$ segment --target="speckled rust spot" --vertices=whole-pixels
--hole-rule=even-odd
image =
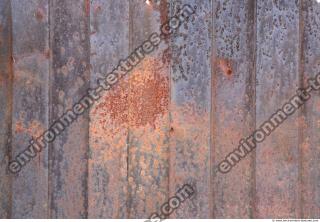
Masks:
[[[96,113],[98,109],[103,121],[103,116],[109,115],[113,121],[119,124],[129,123],[130,126],[144,126],[148,124],[153,126],[158,116],[164,114],[167,109],[169,101],[169,89],[168,78],[161,75],[158,69],[161,68],[158,62],[154,59],[145,59],[139,67],[130,74],[128,80],[119,82],[121,83],[110,92],[109,92],[104,101],[99,104],[93,112]]]
[[[100,123],[104,124],[106,121],[107,116],[110,115],[111,119],[115,120],[118,123],[125,123],[128,119],[128,115],[127,111],[128,107],[127,100],[128,96],[126,93],[126,88],[128,88],[124,82],[119,83],[116,87],[115,87],[103,98],[104,100],[99,103],[93,112],[95,115],[98,111],[101,118]]]
[[[232,76],[233,72],[232,65],[231,61],[229,59],[221,58],[217,60],[217,62],[218,66],[223,73],[227,76],[229,77]]]

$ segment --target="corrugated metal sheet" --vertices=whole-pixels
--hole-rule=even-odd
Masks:
[[[228,174],[216,173],[216,166],[239,144],[239,140],[249,135],[288,99],[294,95],[297,88],[305,86],[307,79],[320,72],[320,4],[315,0],[160,0],[160,5],[151,0],[150,6],[141,0],[0,0],[0,218],[146,218],[154,212],[184,184],[188,183],[196,189],[196,194],[172,214],[170,218],[320,218],[320,93],[315,93],[310,101]],[[16,175],[8,171],[8,163],[27,146],[31,138],[36,138],[86,93],[87,89],[95,86],[103,67],[105,72],[109,72],[154,32],[158,32],[162,24],[185,3],[197,6],[196,14],[175,33],[164,41],[155,52],[146,57],[131,73],[98,101],[91,110],[81,117]]]

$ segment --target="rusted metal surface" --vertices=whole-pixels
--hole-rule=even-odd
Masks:
[[[215,165],[237,146],[241,138],[248,136],[254,130],[255,118],[255,74],[254,70],[255,48],[254,41],[255,23],[254,19],[255,7],[255,1],[251,0],[243,1],[215,1],[213,7],[213,38],[212,69],[213,82],[212,111],[212,160]],[[226,175],[218,174],[214,175],[212,179],[213,187],[213,200],[214,204],[213,213],[215,217],[220,218],[226,217],[229,218],[248,218],[252,217],[253,210],[252,193],[254,186],[254,179],[253,174],[254,166],[253,155],[247,158],[242,164]]]
[[[209,218],[212,204],[210,180],[211,165],[210,164],[210,130],[211,74],[211,1],[205,0],[197,1],[191,0],[185,2],[193,6],[197,5],[197,13],[194,17],[190,18],[190,22],[182,26],[172,39],[171,48],[172,52],[171,69],[171,93],[170,116],[171,120],[170,153],[170,166],[169,171],[170,191],[171,196],[181,184],[189,183],[195,187],[197,191],[194,198],[179,208],[172,216],[172,218]],[[171,16],[176,13],[177,8],[182,7],[182,1],[173,1],[171,12]]]
[[[2,105],[0,107],[0,178],[1,176],[0,185],[0,218],[6,218],[10,217],[11,213],[11,182],[12,180],[10,174],[7,170],[7,166],[10,160],[11,156],[11,140],[12,110],[12,77],[13,79],[12,70],[12,26],[11,5],[9,0],[5,1],[1,1],[0,4],[0,100]]]
[[[299,13],[302,1],[262,1],[257,1],[257,43],[256,80],[257,84],[256,89],[256,119],[257,125],[263,123],[268,117],[273,112],[294,94],[299,85],[300,77],[300,72],[299,68],[300,64],[300,24]],[[286,122],[269,138],[256,148],[255,170],[256,192],[255,191],[256,209],[255,216],[259,218],[272,217],[274,214],[281,218],[297,218],[301,213],[300,205],[301,193],[299,189],[300,184],[299,159],[299,128],[300,124],[298,114],[295,114]]]
[[[12,66],[13,73],[12,106],[12,119],[11,154],[13,157],[27,147],[32,137],[36,138],[48,127],[49,119],[48,112],[49,92],[48,94],[49,78],[49,59],[47,55],[49,48],[48,11],[48,3],[44,0],[36,0],[28,1],[23,4],[19,1],[11,1],[12,21],[12,57],[13,61]],[[11,218],[41,218],[48,213],[48,150],[45,149],[25,167],[25,171],[12,177],[12,203]]]
[[[304,108],[301,114],[300,133],[300,138],[299,142],[300,148],[300,155],[301,167],[300,171],[301,177],[301,209],[302,217],[319,217],[320,195],[320,185],[319,181],[320,175],[320,167],[318,159],[320,156],[320,151],[319,147],[320,141],[319,133],[320,127],[320,105],[319,92]],[[306,79],[314,75],[313,73],[320,73],[320,51],[318,50],[320,46],[320,10],[319,3],[312,1],[304,1],[301,6],[301,19],[303,19],[303,23],[301,23],[300,30],[303,40],[300,47],[303,49],[301,56],[301,69],[302,77],[301,84],[306,85]]]
[[[69,1],[59,0],[50,1],[50,45],[52,52],[52,56],[50,80],[50,119],[55,120],[61,115],[85,94],[90,85],[90,63],[89,14],[88,1],[84,0],[73,0]],[[88,113],[85,113],[60,136],[57,138],[49,149],[50,161],[49,169],[50,175],[49,193],[50,195],[50,217],[57,218],[70,218],[87,217],[88,191],[87,193],[88,170],[88,163],[87,159],[89,142],[88,140],[89,124]]]
[[[127,79],[123,79],[113,90],[106,93],[103,96],[91,110],[90,115],[89,145],[88,196],[88,214],[89,218],[128,218],[127,204],[128,190],[127,168],[128,148],[127,144],[128,136],[128,98],[129,84]],[[113,67],[117,65],[119,60],[124,58],[129,55],[129,29],[130,25],[129,16],[129,1],[124,0],[118,1],[93,0],[90,5],[90,26],[91,32],[90,38],[91,54],[90,58],[92,67],[91,78],[91,85],[94,86],[103,73],[111,72]]]
[[[197,192],[182,204],[169,218],[320,218],[320,115],[319,92],[315,93],[303,108],[284,123],[228,174],[217,173],[217,165],[225,156],[239,145],[239,140],[249,135],[300,88],[307,84],[307,79],[320,72],[320,3],[314,0],[166,0],[146,2],[142,0],[1,0],[0,8],[0,218],[146,218],[156,211],[186,182],[194,187]],[[163,40],[159,47],[140,62],[129,75],[102,96],[87,113],[80,117],[16,175],[9,173],[8,164],[16,155],[28,146],[30,140],[40,135],[91,88],[95,87],[98,79],[115,68],[121,59],[125,59],[169,18],[175,16],[184,3],[197,6],[196,13],[171,36]]]
[[[168,41],[164,41],[156,51],[156,52],[146,58],[133,70],[128,79],[129,88],[128,97],[128,121],[129,125],[128,140],[128,206],[128,216],[131,218],[142,218],[159,208],[168,197],[169,185],[168,175],[169,155],[169,97],[170,57],[167,53],[169,49]],[[167,20],[168,14],[167,2],[162,0],[160,5],[155,4],[151,6],[139,0],[132,0],[130,3],[130,15],[131,25],[129,34],[130,38],[130,51],[132,51],[148,38],[154,32],[158,32],[161,25]]]

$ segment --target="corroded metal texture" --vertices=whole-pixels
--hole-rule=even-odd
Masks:
[[[300,76],[300,46],[299,42],[300,38],[300,9],[302,1],[262,1],[257,1],[257,43],[256,80],[258,84],[256,87],[256,118],[257,124],[262,124],[275,109],[287,99],[291,97],[299,86]],[[297,113],[291,119],[283,124],[272,137],[268,138],[264,143],[258,146],[256,154],[256,217],[270,217],[276,214],[281,218],[294,217],[299,217],[300,212],[301,196],[302,194],[299,189],[300,176],[299,167],[299,136],[299,127],[302,126]]]
[[[171,74],[171,87],[170,94],[171,98],[170,111],[171,126],[170,147],[170,165],[169,169],[170,191],[171,197],[182,184],[187,183],[195,187],[197,191],[194,197],[189,204],[185,204],[178,209],[172,216],[172,218],[209,218],[212,204],[212,193],[210,181],[210,173],[212,169],[210,162],[210,136],[211,72],[211,6],[211,1],[205,0],[189,0],[184,2],[197,7],[197,12],[195,16],[191,18],[189,22],[182,26],[172,39],[171,47],[172,51]],[[176,13],[177,8],[182,7],[182,1],[174,1],[171,10],[171,16]]]
[[[90,70],[89,9],[86,0],[73,0],[69,1],[61,0],[50,1],[50,37],[51,61],[50,84],[49,90],[50,98],[50,119],[54,120],[58,118],[85,94],[90,85]],[[87,212],[88,194],[87,190],[88,172],[88,164],[87,159],[89,142],[88,141],[89,122],[88,113],[85,113],[60,136],[57,138],[49,148],[49,171],[50,175],[49,182],[50,217],[66,218],[87,217]]]
[[[10,217],[11,213],[11,183],[12,179],[8,171],[7,172],[7,167],[11,157],[11,140],[12,110],[12,80],[13,76],[12,71],[12,26],[11,5],[9,0],[5,1],[1,1],[0,4],[0,99],[1,103],[0,108],[0,178],[1,176],[0,185],[0,218],[6,218]]]
[[[11,155],[15,156],[20,152],[27,147],[30,140],[39,136],[48,126],[49,117],[48,112],[49,95],[48,91],[49,87],[49,65],[50,61],[47,53],[49,49],[48,10],[48,3],[44,0],[36,0],[28,1],[23,4],[18,0],[11,1],[12,25],[12,55],[13,63],[12,68],[13,72],[12,105],[12,116]],[[12,177],[12,203],[11,217],[14,218],[42,218],[44,214],[48,214],[48,150],[44,149],[32,162],[26,166],[24,171],[19,174]]]
[[[297,88],[306,86],[308,78],[320,72],[320,3],[314,0],[151,0],[0,0],[0,218],[146,218],[156,211],[186,183],[192,185],[196,192],[168,217],[173,218],[320,218],[320,105],[319,92],[314,92],[310,101],[284,123],[228,174],[219,173],[216,166],[239,144],[239,140],[248,136],[294,94]],[[8,163],[29,145],[30,140],[39,136],[91,88],[96,87],[98,79],[110,72],[155,32],[160,32],[161,24],[177,14],[184,3],[197,7],[196,13],[173,34],[164,38],[155,51],[148,55],[124,78],[109,91],[105,92],[89,111],[80,117],[16,175],[8,171]]]
[[[216,37],[213,39],[212,60],[213,92],[212,99],[212,148],[212,160],[215,165],[237,146],[240,139],[246,137],[254,130],[255,118],[255,74],[254,70],[255,52],[255,45],[253,44],[255,37],[255,0],[245,0],[243,1],[214,1],[213,8],[214,12],[213,23],[213,35]],[[249,218],[253,216],[253,204],[252,194],[254,183],[253,171],[254,169],[254,155],[247,158],[243,163],[226,175],[216,174],[212,177],[213,188],[214,216],[218,218],[228,217],[229,218]]]
[[[89,218],[128,218],[127,206],[128,186],[127,171],[128,145],[127,147],[128,129],[128,98],[129,84],[127,79],[123,79],[113,90],[106,93],[102,97],[91,110],[90,115],[89,141],[88,194],[88,214]],[[112,71],[113,67],[117,66],[119,60],[124,58],[129,55],[129,1],[115,1],[93,0],[90,5],[90,38],[91,54],[90,58],[91,64],[91,83],[92,87],[96,85],[97,80],[103,73]]]

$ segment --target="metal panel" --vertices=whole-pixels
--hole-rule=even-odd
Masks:
[[[128,119],[129,126],[128,145],[128,191],[129,201],[128,210],[130,218],[143,218],[148,216],[156,210],[160,208],[163,202],[167,199],[169,183],[168,179],[169,117],[169,93],[170,55],[166,53],[168,49],[168,41],[163,41],[157,49],[155,53],[151,53],[144,58],[129,75],[129,87],[128,104],[129,108]],[[153,32],[159,32],[161,24],[165,22],[168,16],[168,10],[166,1],[161,1],[160,5],[155,4],[149,5],[139,0],[132,0],[130,3],[130,18],[132,26],[130,28],[130,51],[134,51],[138,47],[146,41]],[[137,57],[132,56],[130,58],[135,61]]]
[[[52,124],[66,111],[83,96],[89,87],[90,70],[89,23],[89,14],[88,1],[84,0],[52,0],[50,6],[50,45],[52,52],[52,70],[50,82],[50,123]],[[89,127],[88,112],[80,117],[60,135],[57,137],[50,148],[50,164],[49,168],[50,174],[50,217],[55,218],[87,218],[87,213],[88,195],[87,191],[88,167],[87,155],[89,142],[88,137]]]
[[[117,86],[104,94],[91,110],[90,115],[90,128],[89,181],[88,189],[89,195],[89,218],[128,218],[126,203],[127,203],[127,155],[128,121],[128,79],[122,79]],[[91,63],[92,67],[91,78],[91,86],[95,88],[97,79],[110,72],[118,65],[118,60],[126,58],[129,54],[129,2],[126,0],[110,1],[100,0],[91,1],[90,10],[91,20],[90,18],[91,35],[90,39],[91,45]]]
[[[13,58],[13,87],[12,122],[12,156],[16,156],[23,150],[29,146],[29,141],[33,138],[37,138],[48,126],[48,101],[49,97],[48,93],[49,75],[49,54],[48,38],[49,34],[48,23],[48,2],[44,0],[36,0],[28,1],[23,4],[19,1],[15,0],[11,2],[12,6]],[[35,157],[23,168],[21,172],[12,178],[12,218],[48,218],[48,150],[44,149],[39,155]]]
[[[269,1],[257,0],[257,70],[256,74],[257,78],[256,96],[256,124],[258,126],[268,119],[278,109],[294,95],[296,90],[299,86],[300,75],[299,70],[299,44],[299,15],[300,0]],[[299,181],[299,130],[298,115],[297,113],[285,122],[268,138],[262,144],[257,146],[256,157],[256,213],[255,217],[262,218],[296,218],[300,216],[299,200],[300,202]]]
[[[196,13],[184,24],[179,29],[172,39],[171,84],[171,100],[170,109],[171,125],[170,148],[170,195],[172,196],[183,184],[187,183],[191,185],[195,188],[196,192],[195,196],[190,201],[179,208],[172,216],[174,218],[210,218],[210,208],[212,201],[211,195],[210,176],[211,169],[210,158],[211,154],[210,145],[210,124],[211,72],[211,14],[212,2],[207,0],[196,1],[190,0],[183,2],[193,6],[197,6]],[[182,8],[182,1],[173,1],[171,16],[175,15],[177,8]]]
[[[12,74],[12,28],[11,21],[12,23],[11,10],[11,4],[10,0],[0,1],[0,99],[1,103],[0,110],[0,179],[0,218],[9,218],[11,213],[11,181],[10,174],[7,169],[11,156],[11,140],[12,110],[12,82],[13,78]]]
[[[223,1],[215,1],[213,15],[213,44],[212,67],[213,84],[212,88],[213,92],[212,101],[212,134],[213,162],[215,167],[227,154],[238,147],[241,139],[247,137],[254,130],[255,122],[255,73],[254,67],[255,45],[251,43],[255,41],[255,27],[254,23],[255,1],[250,0],[232,1]],[[254,167],[253,155],[251,154],[237,166],[229,174],[216,174],[213,179],[214,201],[214,216],[218,218],[247,218],[252,216],[253,206],[253,193],[254,179],[253,175]]]
[[[178,218],[320,218],[319,134],[320,130],[320,109],[319,92],[313,92],[312,97],[301,110],[290,117],[250,153],[237,163],[227,175],[218,171],[219,163],[261,124],[295,94],[297,88],[306,86],[308,79],[320,72],[319,47],[320,4],[315,0],[107,0],[0,0],[0,218],[145,218],[161,210],[162,205],[186,183],[192,185],[196,192],[191,198],[183,202],[169,217]],[[101,93],[101,98],[51,143],[27,163],[17,175],[8,171],[9,162],[28,146],[31,139],[39,136],[90,89],[97,86],[98,79],[111,72],[154,32],[160,32],[161,25],[172,16],[177,15],[184,3],[196,7],[196,13],[173,34],[163,39],[155,51],[145,56],[134,69],[107,92]]]
[[[304,106],[300,124],[301,133],[300,137],[301,185],[301,207],[302,218],[314,218],[319,217],[320,211],[320,167],[319,163],[320,153],[320,139],[319,135],[320,131],[320,105],[319,93],[313,93],[311,100]],[[302,51],[301,59],[302,85],[306,85],[307,81],[307,78],[313,77],[320,72],[320,4],[315,1],[302,0],[301,25],[300,29],[302,41],[301,47]]]

